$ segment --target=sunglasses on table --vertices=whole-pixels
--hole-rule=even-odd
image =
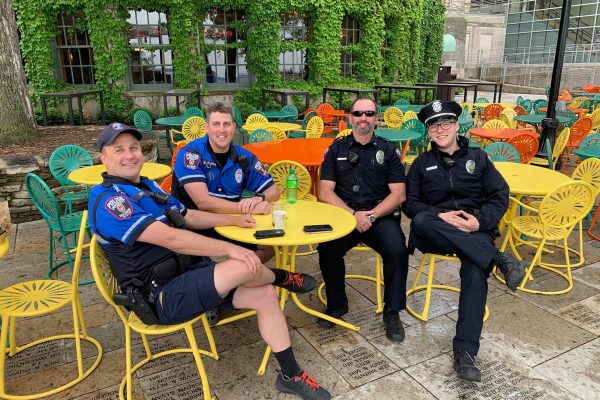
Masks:
[[[359,117],[363,115],[365,115],[368,117],[372,117],[376,115],[377,114],[376,111],[353,111],[352,110],[351,115],[355,117]]]

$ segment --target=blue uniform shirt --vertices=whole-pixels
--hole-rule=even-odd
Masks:
[[[261,162],[249,151],[239,146],[231,144],[231,154],[225,165],[220,168],[208,143],[208,135],[191,142],[177,153],[173,175],[172,194],[176,197],[187,207],[193,209],[197,208],[185,190],[183,185],[193,182],[205,182],[210,195],[238,202],[244,189],[259,193],[265,190],[274,184],[272,177],[265,169]]]
[[[137,239],[148,226],[157,221],[164,223],[171,226],[170,222],[163,213],[164,209],[176,207],[184,216],[187,210],[175,197],[169,196],[166,204],[160,204],[152,197],[151,193],[164,193],[157,183],[145,177],[141,178],[140,184],[135,184],[125,179],[111,176],[104,175],[104,183],[93,187],[90,193],[88,207],[90,211],[89,220],[92,231],[97,235],[98,242],[104,251],[111,265],[112,270],[122,287],[127,286],[131,279],[136,278],[144,281],[148,275],[151,266],[171,256],[174,252],[163,247],[148,243],[137,241]]]

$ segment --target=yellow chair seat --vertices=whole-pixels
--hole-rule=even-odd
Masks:
[[[525,235],[528,237],[537,239],[556,240],[563,239],[570,229],[566,228],[548,227],[544,236],[543,225],[538,216],[518,216],[513,219],[513,228],[520,233]]]
[[[547,167],[549,163],[547,158],[537,157],[532,157],[534,158],[530,159],[529,164],[530,164]]]
[[[139,319],[135,313],[130,312],[128,317],[128,321],[132,330],[136,331],[136,332],[149,335],[166,334],[172,333],[178,331],[182,329],[182,324],[168,325],[149,325],[145,324]],[[202,314],[195,318],[185,323],[193,324],[201,319]],[[215,359],[219,359],[217,355]]]
[[[45,314],[61,308],[68,303],[72,301],[72,286],[66,282],[51,280],[36,280],[16,284],[0,291],[0,307],[3,315],[14,317],[30,317]]]
[[[419,155],[413,154],[406,154],[403,161],[405,165],[410,166],[418,156]]]

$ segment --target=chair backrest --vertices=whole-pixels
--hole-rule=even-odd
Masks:
[[[298,110],[296,106],[292,104],[284,105],[281,109],[282,112],[284,112],[292,114],[292,115],[281,120],[283,121],[290,122],[294,122],[298,120]]]
[[[260,128],[252,131],[249,136],[249,143],[253,143],[265,141],[271,141],[273,140],[273,136],[267,130]]]
[[[483,128],[509,128],[509,127],[506,123],[501,120],[497,119],[491,119],[493,120],[488,120],[488,121],[484,123]]]
[[[514,112],[515,110],[516,115],[527,115],[527,112],[525,108],[520,105],[518,105],[513,108]]]
[[[484,97],[480,97],[475,100],[475,103],[490,103],[488,99]]]
[[[592,120],[592,129],[596,131],[599,129],[600,129],[600,108],[598,108],[594,111],[593,111],[590,117]]]
[[[144,110],[139,110],[135,112],[133,119],[135,128],[142,132],[152,132],[152,119],[149,113]]]
[[[171,162],[171,167],[173,170],[176,159],[177,153],[191,141],[184,140],[179,142],[178,142],[174,150],[173,151]]]
[[[172,180],[172,178],[173,174],[169,174],[168,176],[164,178],[162,182],[160,184],[161,189],[168,194],[171,194]]]
[[[600,158],[588,158],[580,163],[574,170],[572,175],[572,179],[584,181],[588,183],[593,186],[596,192],[596,195],[600,194]]]
[[[318,116],[313,116],[308,122],[306,128],[306,138],[321,138],[324,128],[324,124],[322,119]]]
[[[404,122],[405,122],[411,119],[418,119],[417,115],[414,111],[410,110],[409,110],[405,113],[404,114]]]
[[[570,102],[570,106],[576,108],[580,107],[587,99],[587,97],[583,96],[578,96],[580,97],[576,97]]]
[[[533,103],[531,100],[527,99],[526,99],[522,102],[521,106],[526,110],[527,114],[530,114],[533,108]]]
[[[503,110],[503,106],[497,103],[491,103],[486,106],[483,111],[483,117],[486,121],[490,121],[499,118],[500,114]]]
[[[577,147],[582,140],[590,133],[592,126],[592,119],[588,117],[584,117],[577,120],[571,127],[570,137],[569,142],[569,147]]]
[[[204,119],[200,117],[193,116],[185,120],[185,121],[182,127],[182,133],[185,139],[189,141],[202,137],[206,135],[206,123]]]
[[[410,101],[407,99],[401,98],[397,100],[393,103],[394,106],[399,105],[410,105]]]
[[[563,129],[557,138],[554,145],[552,153],[552,166],[554,170],[558,159],[561,155],[565,149],[569,141],[570,133],[570,128],[567,127]]]
[[[323,111],[329,110],[333,110],[335,109],[331,104],[327,103],[321,103],[317,108],[317,112],[319,116],[323,119],[324,124],[331,124],[334,118],[333,116],[323,115]]]
[[[510,128],[516,128],[516,121],[512,120],[508,115],[502,113],[500,116],[499,120],[492,120],[495,121],[500,121]],[[492,121],[487,121],[490,122]]]
[[[234,120],[236,124],[238,129],[242,129],[241,128],[243,124],[243,120],[241,112],[238,106],[233,106],[232,109]]]
[[[520,163],[521,159],[520,155],[516,148],[510,144],[506,142],[495,142],[490,144],[483,149],[490,157],[494,161],[507,162],[511,162]]]
[[[318,115],[317,111],[313,109],[315,111],[311,111],[307,113],[306,113],[303,119],[302,125],[302,129],[305,130],[307,129],[307,125],[310,120],[314,117],[318,117]]]
[[[509,140],[508,143],[515,147],[519,153],[521,157],[521,163],[528,163],[535,155],[538,150],[538,138],[530,134],[525,133],[516,136]]]
[[[32,201],[48,225],[58,224],[62,232],[61,212],[59,204],[53,192],[43,180],[41,177],[33,173],[28,173],[25,178],[25,183],[26,189]]]
[[[314,107],[310,107],[305,110],[303,115],[305,116],[309,113],[312,112],[317,113],[317,109],[313,108]]]
[[[600,133],[596,133],[594,134],[590,134],[585,137],[582,141],[579,146],[580,149],[587,148],[591,148],[600,149]]]
[[[79,277],[81,260],[83,255],[84,241],[85,237],[87,236],[86,233],[88,222],[87,215],[88,217],[88,210],[84,210],[82,213],[80,227],[77,238],[77,243],[75,259],[73,267],[71,282],[75,291],[77,289],[79,282]]]
[[[424,124],[422,123],[417,119],[411,119],[407,120],[404,120],[406,121],[402,124],[401,129],[410,130],[415,131],[420,133],[422,138],[425,135],[427,130]]]
[[[64,189],[68,191],[68,186],[77,184],[67,179],[70,173],[82,167],[93,165],[93,160],[91,156],[87,151],[80,147],[75,145],[66,145],[58,148],[51,154],[49,161],[49,168],[52,175],[61,185]]]
[[[464,102],[460,104],[462,109],[461,113],[460,118],[465,118],[472,117],[472,115],[471,113],[473,108],[470,102]]]
[[[350,128],[339,132],[336,136],[335,138],[337,139],[338,138],[350,135],[351,133],[352,135],[352,129]]]
[[[309,173],[305,167],[298,163],[290,160],[281,160],[271,165],[268,170],[269,174],[273,177],[274,182],[280,190],[281,198],[286,198],[286,180],[290,170],[293,168],[298,179],[297,199],[303,199],[310,192],[312,181]]]
[[[264,127],[265,130],[270,133],[274,141],[275,140],[282,140],[287,139],[287,136],[285,132],[280,128],[276,126],[270,125]]]
[[[267,123],[268,123],[268,119],[263,115],[259,113],[254,113],[250,115],[249,115],[247,119],[246,120],[246,124],[249,125],[263,125]]]
[[[538,215],[545,229],[558,228],[563,228],[571,229],[581,220],[587,215],[594,205],[596,191],[589,183],[578,180],[574,180],[562,184],[544,197],[540,203]]]
[[[548,103],[547,100],[543,99],[538,99],[533,102],[533,110],[535,114],[539,114],[542,113],[539,109],[543,107],[547,107]]]
[[[90,245],[90,259],[92,274],[93,274],[96,285],[102,296],[109,304],[113,306],[124,324],[128,326],[128,313],[123,306],[120,306],[115,303],[113,297],[116,294],[121,292],[118,282],[111,269],[109,262],[99,244],[98,245],[96,234],[92,238]]]
[[[524,99],[521,95],[519,95],[516,100],[516,104],[519,105],[521,105]]]
[[[343,130],[348,129],[348,127],[346,121],[342,119],[341,118],[338,122],[338,132],[342,132]]]
[[[386,123],[387,127],[392,129],[396,129],[400,128],[403,122],[403,114],[401,110],[395,107],[388,107],[384,112],[384,122]]]
[[[517,115],[515,110],[513,108],[507,107],[502,110],[501,115],[503,114],[508,116],[511,120]]]
[[[194,116],[200,117],[204,119],[205,117],[204,113],[203,112],[200,108],[194,106],[186,109],[183,115],[187,118]]]

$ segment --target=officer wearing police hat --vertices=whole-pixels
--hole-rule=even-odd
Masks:
[[[494,265],[503,273],[508,287],[514,292],[525,276],[525,263],[517,261],[512,255],[497,251],[493,241],[499,235],[497,227],[508,206],[509,187],[482,149],[469,147],[468,139],[458,135],[458,117],[461,113],[461,108],[456,102],[436,100],[426,106],[419,112],[418,119],[427,126],[432,148],[417,157],[410,168],[407,178],[407,199],[402,210],[411,220],[411,230],[409,242],[423,253],[454,254],[461,259],[461,287],[456,334],[453,340],[454,360],[453,366],[459,378],[471,381],[481,381],[481,372],[475,360],[478,351],[488,287],[487,280]]]

